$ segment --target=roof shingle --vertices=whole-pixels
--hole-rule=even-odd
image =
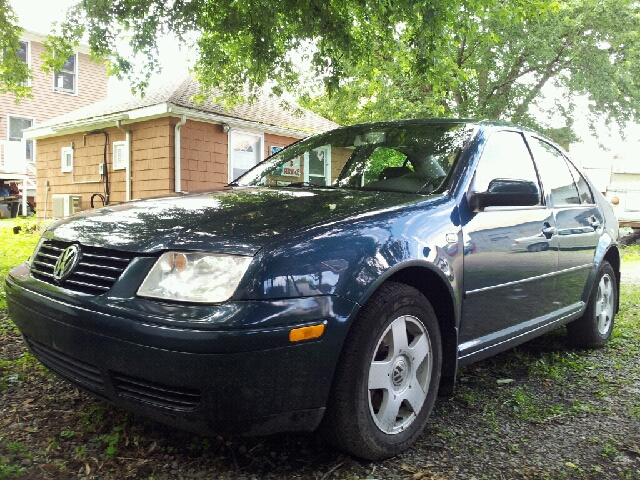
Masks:
[[[285,109],[280,105],[281,100],[275,97],[261,96],[251,104],[241,104],[229,109],[220,104],[208,99],[202,103],[197,103],[192,100],[193,96],[199,93],[200,87],[198,81],[190,77],[175,80],[148,90],[143,98],[133,96],[113,98],[109,98],[52,119],[37,126],[38,128],[62,125],[68,123],[100,118],[150,106],[166,103],[203,113],[208,113],[233,119],[248,121],[275,127],[308,133],[318,133],[338,127],[339,125],[327,119],[301,107],[289,101],[293,108]]]

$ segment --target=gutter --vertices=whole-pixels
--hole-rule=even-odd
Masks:
[[[116,127],[126,133],[125,144],[127,155],[125,171],[125,187],[126,193],[125,200],[130,202],[131,198],[131,129],[127,127],[123,127],[119,118],[116,122]]]
[[[129,118],[129,114],[115,114],[101,117],[72,121],[50,126],[50,129],[54,132],[58,132],[76,127],[85,129],[91,127],[100,126],[105,123],[109,123],[113,121],[125,120]]]
[[[181,120],[175,125],[174,134],[174,156],[175,178],[175,192],[178,193],[182,192],[181,185],[181,168],[180,145],[180,132],[181,128],[186,122],[186,115],[182,113]]]
[[[218,124],[226,124],[233,128],[257,131],[272,134],[302,139],[307,137],[316,133],[311,131],[307,132],[301,130],[284,128],[253,121],[245,120],[233,117],[204,112],[167,103],[168,107],[168,112],[173,114],[187,116],[189,119]]]
[[[234,117],[204,112],[189,108],[177,106],[171,103],[166,102],[149,106],[132,109],[124,113],[107,115],[65,122],[53,125],[35,125],[23,131],[23,138],[37,139],[84,132],[89,129],[107,128],[113,126],[113,122],[120,120],[126,120],[130,124],[152,119],[170,116],[185,116],[190,119],[215,124],[226,124],[233,128],[256,131],[293,138],[302,139],[319,132],[305,131],[297,129],[280,127],[254,121],[245,120]]]

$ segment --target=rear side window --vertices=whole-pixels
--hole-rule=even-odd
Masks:
[[[534,137],[530,145],[532,150],[535,161],[541,174],[543,184],[547,192],[549,192],[554,206],[573,205],[581,203],[577,188],[566,161],[563,155],[555,148],[551,145]]]
[[[567,162],[577,187],[581,204],[593,204],[594,200],[592,194],[588,185],[584,178],[571,162]]]

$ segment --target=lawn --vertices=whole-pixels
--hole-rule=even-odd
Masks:
[[[39,234],[36,221],[32,219],[27,220],[17,219],[0,219],[0,261],[0,277],[2,285],[0,288],[0,318],[6,311],[6,303],[4,287],[4,279],[10,269],[28,259],[35,247],[39,238]],[[17,235],[14,232],[14,227],[19,227],[20,231]]]

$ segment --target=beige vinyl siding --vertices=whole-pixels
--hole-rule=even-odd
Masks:
[[[11,115],[34,118],[36,125],[45,121],[76,109],[96,102],[105,98],[107,93],[107,76],[106,67],[103,62],[99,64],[92,61],[88,55],[81,53],[77,55],[77,95],[53,92],[53,73],[46,73],[41,70],[42,61],[40,57],[44,50],[43,44],[32,41],[28,44],[33,78],[30,84],[32,88],[33,98],[21,100],[19,104],[15,104],[15,97],[10,94],[0,95],[0,140],[7,139],[7,115]]]

